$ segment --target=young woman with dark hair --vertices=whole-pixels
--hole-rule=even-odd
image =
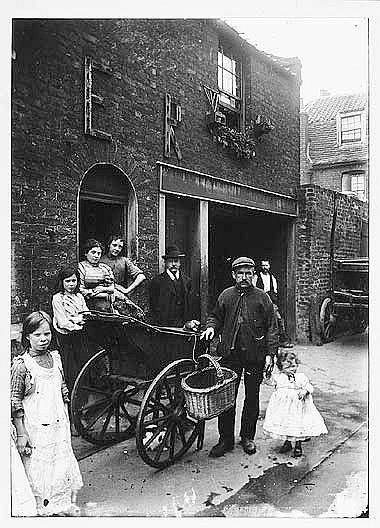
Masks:
[[[85,242],[84,247],[85,260],[81,261],[78,266],[80,281],[80,290],[83,295],[90,310],[113,313],[114,289],[114,277],[111,268],[106,264],[100,262],[103,248],[101,243],[95,239],[90,239]]]
[[[52,298],[53,320],[53,325],[57,335],[57,340],[62,356],[63,365],[67,383],[70,392],[71,392],[76,378],[81,368],[90,355],[88,348],[88,342],[86,334],[83,330],[84,323],[83,318],[83,312],[89,311],[83,296],[79,291],[80,281],[78,270],[71,267],[67,267],[59,271],[56,282],[55,293]]]
[[[109,266],[112,270],[115,282],[115,296],[114,307],[120,313],[141,318],[145,317],[143,311],[129,299],[129,296],[146,278],[142,270],[135,265],[130,259],[122,255],[123,250],[125,247],[125,242],[120,234],[113,234],[108,238],[106,252],[99,261]]]

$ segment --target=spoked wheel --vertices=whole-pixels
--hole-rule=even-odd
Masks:
[[[129,381],[125,376],[120,375],[117,361],[113,360],[111,352],[102,350],[97,353],[84,365],[75,382],[72,393],[71,402],[71,410],[72,420],[79,435],[92,443],[98,445],[105,445],[121,441],[134,435],[137,418],[141,403],[142,394],[139,395],[140,389]]]
[[[320,319],[321,335],[324,342],[330,342],[334,337],[336,322],[336,316],[334,312],[334,306],[333,302],[331,298],[325,298],[322,303],[320,310]]]
[[[192,359],[181,359],[172,363],[159,373],[148,388],[143,400],[137,422],[136,433],[136,439],[137,449],[144,462],[155,468],[163,468],[169,466],[184,455],[194,442],[198,438],[197,446],[199,450],[203,446],[204,422],[198,422],[187,415],[184,396],[181,387],[181,379],[195,367]]]

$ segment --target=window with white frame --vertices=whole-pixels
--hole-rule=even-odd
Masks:
[[[341,143],[345,143],[355,141],[361,141],[362,128],[361,119],[361,114],[354,114],[356,115],[342,116],[341,119]]]
[[[220,44],[218,52],[218,86],[220,97],[219,102],[222,113],[226,115],[226,123],[228,127],[240,129],[241,98],[241,62],[231,51],[226,49]]]
[[[346,194],[350,194],[355,196],[364,202],[366,199],[366,189],[365,172],[357,172],[355,173],[346,173],[342,175],[342,192]]]
[[[336,117],[337,137],[337,142],[338,146],[349,144],[351,143],[364,141],[366,136],[367,117],[366,110],[358,110],[351,112],[344,112],[338,113]]]

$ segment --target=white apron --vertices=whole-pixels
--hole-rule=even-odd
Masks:
[[[16,446],[15,439],[17,434],[12,423],[11,426],[12,428],[11,443],[11,512],[13,517],[26,516],[37,516],[36,502],[33,494],[31,490],[29,482],[27,478],[22,460]]]
[[[81,488],[83,484],[77,461],[72,450],[71,443],[70,425],[67,410],[64,404],[61,391],[62,375],[62,366],[59,352],[55,351],[50,353],[53,359],[53,367],[49,369],[39,366],[35,360],[27,353],[22,356],[27,370],[31,373],[33,389],[23,400],[25,427],[29,435],[32,446],[32,453],[30,457],[24,457],[24,463],[26,472],[37,503],[37,510],[39,515],[48,515],[61,512],[69,508],[71,504],[71,493]]]

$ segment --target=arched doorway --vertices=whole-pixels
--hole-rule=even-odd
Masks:
[[[83,257],[83,243],[89,238],[95,238],[105,244],[109,235],[113,233],[121,233],[127,242],[126,247],[126,255],[134,259],[137,259],[137,246],[136,242],[137,224],[137,205],[136,194],[132,184],[124,172],[112,164],[104,163],[99,163],[90,168],[83,177],[79,190],[78,201],[78,257],[80,261]]]

